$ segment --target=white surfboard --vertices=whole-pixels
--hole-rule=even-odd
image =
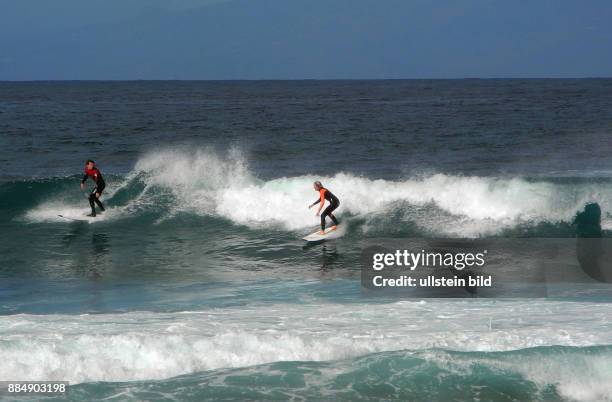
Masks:
[[[330,228],[329,228],[325,230],[324,234],[319,234],[319,230],[315,232],[304,237],[303,236],[303,240],[305,240],[309,242],[315,242],[338,237],[339,234],[338,229],[334,230]]]
[[[87,217],[79,218],[75,218],[68,216],[60,215],[56,215],[67,220],[77,222],[86,222],[90,219],[85,218]]]
[[[78,218],[66,216],[64,215],[58,214],[57,216],[62,218],[68,220],[79,222],[88,222],[93,220],[96,218],[84,216],[82,218]]]

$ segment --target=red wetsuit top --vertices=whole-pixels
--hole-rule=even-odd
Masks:
[[[88,177],[92,179],[96,184],[97,185],[104,184],[104,181],[102,177],[101,172],[96,168],[98,167],[92,167],[94,168],[90,169],[85,168],[82,183],[85,183]]]

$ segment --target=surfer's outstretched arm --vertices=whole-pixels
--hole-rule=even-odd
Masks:
[[[310,208],[317,204],[318,203],[320,204],[317,212],[316,215],[317,216],[319,215],[324,205],[325,201],[325,189],[321,188],[319,191],[320,193],[320,197],[312,203],[309,207]]]
[[[309,208],[311,208],[317,204],[321,203],[321,201],[318,197],[318,199],[316,199],[313,203],[309,205]]]

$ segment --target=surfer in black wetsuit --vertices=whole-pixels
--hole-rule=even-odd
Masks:
[[[325,222],[326,216],[330,217],[334,223],[334,226],[331,227],[331,230],[336,230],[337,226],[339,223],[337,219],[332,212],[338,207],[340,203],[338,198],[332,193],[328,189],[324,188],[320,181],[316,181],[314,184],[314,189],[319,192],[320,196],[316,201],[309,206],[310,208],[319,203],[319,208],[316,215],[319,216],[326,200],[330,203],[320,216],[321,216],[321,230],[318,234],[325,234]]]
[[[105,209],[103,205],[99,199],[105,187],[105,183],[101,174],[97,167],[96,168],[93,160],[87,160],[86,163],[84,175],[82,179],[81,185],[81,189],[83,189],[85,185],[86,180],[90,178],[95,182],[95,186],[89,196],[89,201],[91,208],[91,213],[87,216],[93,217],[97,216],[96,215],[95,207],[94,203],[98,205],[101,211],[104,211]]]

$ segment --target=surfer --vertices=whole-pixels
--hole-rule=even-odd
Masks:
[[[96,217],[95,204],[97,204],[102,212],[105,208],[99,199],[105,187],[105,183],[101,174],[97,167],[95,165],[94,161],[90,159],[86,161],[85,169],[81,184],[81,189],[84,189],[85,183],[88,178],[90,178],[95,182],[95,186],[89,196],[89,201],[91,208],[91,214],[86,216]]]
[[[340,203],[338,198],[332,193],[322,185],[321,181],[314,181],[314,189],[319,192],[320,196],[315,202],[309,205],[309,209],[316,205],[318,203],[320,204],[316,215],[321,217],[321,231],[318,233],[322,235],[325,234],[325,223],[326,215],[330,217],[334,223],[334,226],[331,227],[331,230],[336,230],[337,226],[339,223],[337,219],[332,212],[338,207]],[[322,214],[320,214],[326,200],[328,200],[330,204],[325,209]]]

